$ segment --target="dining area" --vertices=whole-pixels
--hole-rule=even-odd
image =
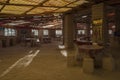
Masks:
[[[41,43],[41,42],[39,38],[34,38],[28,37],[30,38],[25,38],[22,43],[23,43],[23,46],[26,47],[40,47]]]
[[[112,56],[108,53],[104,50],[106,50],[106,46],[105,45],[101,43],[97,43],[90,40],[82,40],[78,39],[80,40],[76,39],[78,40],[74,40],[74,43],[76,47],[77,52],[75,56],[76,60],[78,65],[82,67],[84,72],[89,73],[93,73],[96,71],[94,70],[101,69],[106,70],[106,69],[110,71],[113,71],[114,69],[115,64],[114,66],[114,60]],[[110,45],[107,47],[108,48]]]

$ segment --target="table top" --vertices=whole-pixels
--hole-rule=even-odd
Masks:
[[[75,41],[82,42],[91,42],[93,41],[83,40],[77,40]]]
[[[75,42],[79,45],[87,45],[92,44],[92,41],[82,40],[78,40]]]
[[[90,50],[98,50],[103,49],[103,46],[95,45],[81,45],[80,44],[79,49]]]
[[[25,40],[36,40],[36,38],[25,38]]]

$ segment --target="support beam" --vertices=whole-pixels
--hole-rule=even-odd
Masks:
[[[107,42],[108,44],[108,38],[109,40],[108,35],[108,29],[106,17],[106,5],[104,3],[100,3],[100,4],[93,5],[92,8],[92,22],[93,26],[92,24],[93,30],[93,37],[92,38],[93,42],[102,43],[106,44]]]
[[[75,66],[76,64],[76,57],[75,59],[76,50],[74,45],[75,33],[75,28],[73,20],[73,15],[71,14],[67,14],[63,16],[65,17],[64,18],[63,25],[64,23],[63,30],[63,37],[64,41],[63,39],[65,47],[67,51],[68,56],[67,57],[67,66]]]
[[[74,36],[75,32],[75,28],[73,20],[73,15],[72,14],[68,14],[64,16],[64,23],[63,21],[64,27],[64,45],[65,45],[67,49],[75,47],[74,46],[74,42],[73,44],[74,38],[75,34]]]

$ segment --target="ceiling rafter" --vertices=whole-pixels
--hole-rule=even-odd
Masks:
[[[77,1],[74,1],[62,7],[65,8],[70,8],[68,7],[67,6],[78,1],[80,0],[75,0]],[[56,11],[60,9],[60,8],[57,9],[53,11]],[[72,8],[73,8],[73,7],[72,6]]]
[[[31,9],[25,12],[24,14],[25,14],[38,7],[49,7],[53,8],[51,7],[55,8],[59,8],[52,11],[56,11],[59,10],[61,8],[72,8],[74,7],[69,7],[67,6],[78,1],[80,0],[77,0],[69,3],[66,5],[61,7],[59,6],[47,6],[43,5],[44,3],[48,1],[49,0],[46,0],[44,1],[38,5],[36,5]],[[43,14],[42,12],[41,14]],[[56,12],[56,13],[57,13],[58,12]]]
[[[5,3],[0,10],[1,13],[2,9],[7,5]],[[8,0],[5,2],[9,4],[10,0]]]
[[[46,1],[40,5],[43,5],[39,7],[50,7],[59,8],[52,11],[56,11],[60,9],[61,8],[72,8],[74,7],[69,7],[67,6],[78,1],[80,0],[76,0],[76,1],[71,2],[66,5],[61,7],[55,6],[44,6],[46,5],[43,6],[44,3],[48,1]],[[44,13],[39,13],[42,14],[46,14]],[[57,12],[55,13],[59,13],[61,12]],[[50,13],[52,13],[51,11]]]
[[[80,5],[84,4],[84,1],[90,1],[88,0],[80,0],[66,1],[64,0],[62,1],[66,3],[61,4],[63,3],[59,0],[58,3],[56,0],[54,4],[54,0],[43,0],[37,4],[36,5],[22,2],[16,1],[11,2],[11,0],[7,0],[6,3],[0,2],[0,5],[3,5],[1,6],[2,8],[0,10],[1,11],[0,15],[3,11],[3,13],[11,14],[15,15],[13,14],[26,15],[32,14],[36,14],[40,13],[38,14],[49,13],[58,13],[70,11],[74,9],[76,9],[74,8]],[[17,6],[19,10],[19,7],[27,7],[25,8],[29,7],[31,7],[25,11],[20,10],[24,13],[18,14],[20,13],[15,13],[17,12]],[[9,5],[9,8],[11,7],[15,7],[16,9],[10,8],[12,9],[8,9],[7,9],[5,13],[4,9],[5,11],[5,8],[8,8]],[[39,12],[39,10],[36,8],[39,8],[39,6],[42,12]],[[35,8],[36,12],[34,10]],[[24,0],[19,0],[22,1]],[[48,10],[46,9],[49,8]],[[38,10],[38,12],[36,11]],[[79,3],[76,3],[77,2]]]
[[[64,7],[56,6],[47,6],[39,5],[35,5],[23,4],[15,4],[9,3],[11,4],[7,3],[1,3],[0,1],[0,5],[6,5],[19,6],[31,6],[35,7],[33,6],[38,7],[49,7],[58,8],[62,8]],[[69,8],[73,8],[71,7],[66,7]]]
[[[20,6],[34,6],[36,5],[26,4],[21,4],[9,3],[4,3],[0,2],[0,5],[9,5]]]
[[[38,7],[36,4],[35,6],[32,6],[34,7],[22,14],[25,14]],[[47,0],[43,1],[44,2],[37,4],[40,6],[42,6],[44,3],[48,1],[49,0]]]

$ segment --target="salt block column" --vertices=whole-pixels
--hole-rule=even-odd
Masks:
[[[76,50],[74,45],[75,33],[74,19],[73,14],[68,13],[70,14],[65,14],[63,18],[63,42],[64,40],[63,44],[65,45],[67,52],[68,56],[67,57],[67,65],[70,66],[75,66],[76,62],[75,55],[76,51],[74,50]]]

